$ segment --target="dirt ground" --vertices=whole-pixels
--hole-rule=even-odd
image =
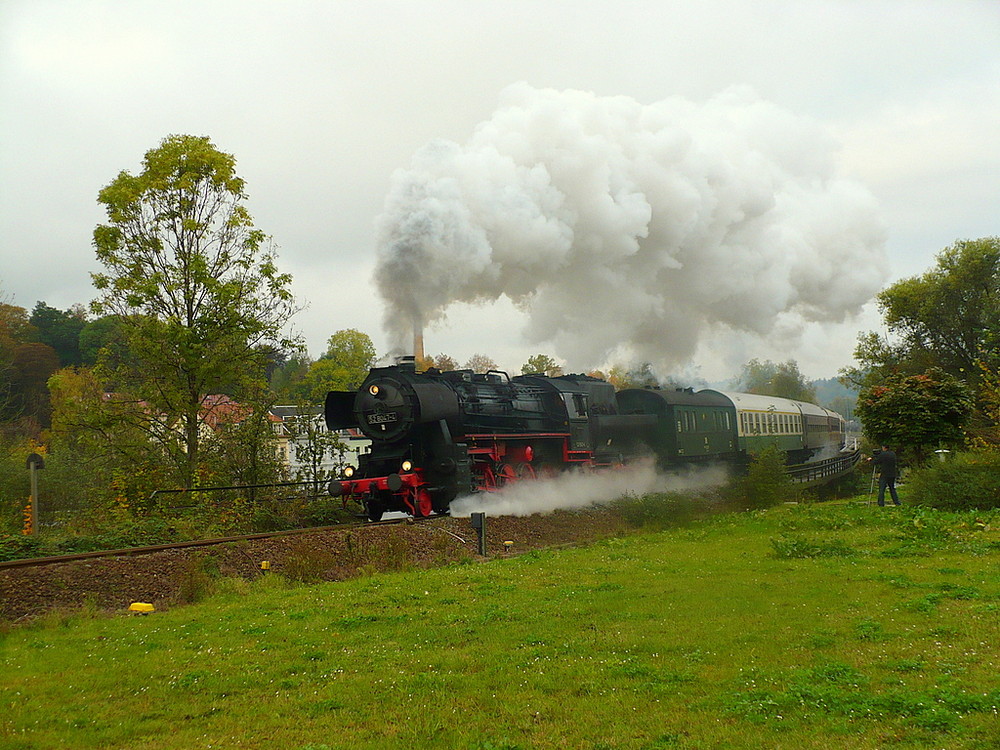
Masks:
[[[52,610],[64,610],[87,605],[103,610],[127,610],[132,602],[149,602],[159,609],[196,601],[209,589],[213,578],[220,576],[256,577],[262,575],[262,563],[268,563],[271,571],[299,581],[341,580],[378,571],[445,564],[462,559],[479,559],[477,534],[468,518],[440,518],[422,522],[327,529],[313,532],[194,548],[53,564],[40,567],[0,570],[0,621],[22,621]],[[583,543],[623,532],[622,520],[604,510],[586,510],[519,517],[487,517],[487,558],[521,553],[535,549]],[[514,542],[508,549],[503,542]]]

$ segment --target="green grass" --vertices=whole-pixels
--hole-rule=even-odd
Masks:
[[[678,529],[472,565],[381,575],[340,583],[295,587],[274,576],[255,582],[223,581],[205,602],[145,616],[103,617],[91,611],[50,616],[30,625],[5,628],[0,649],[0,748],[284,748],[312,750],[415,747],[502,750],[537,748],[992,748],[1000,744],[1000,664],[1000,517],[845,505],[795,506],[697,521]]]

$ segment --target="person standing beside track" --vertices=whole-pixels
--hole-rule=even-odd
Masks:
[[[898,474],[898,464],[896,455],[888,446],[882,446],[881,451],[876,453],[868,460],[875,463],[880,473],[878,503],[879,507],[884,507],[886,489],[888,488],[891,498],[896,506],[901,505],[895,485]]]

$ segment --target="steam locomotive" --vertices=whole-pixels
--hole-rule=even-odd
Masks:
[[[330,482],[329,494],[362,503],[367,517],[375,522],[387,511],[402,511],[417,517],[447,513],[453,499],[470,492],[495,490],[511,482],[570,470],[621,465],[651,455],[661,468],[714,461],[745,462],[752,452],[771,444],[787,452],[791,463],[804,463],[823,450],[839,450],[844,444],[844,420],[840,415],[812,404],[774,397],[716,391],[633,389],[617,392],[609,382],[585,375],[520,375],[512,378],[500,370],[478,375],[469,370],[416,372],[412,358],[405,358],[397,365],[373,368],[358,391],[329,391],[325,404],[325,421],[330,430],[357,428],[372,441],[369,451],[360,455],[357,467],[347,467],[343,476]]]

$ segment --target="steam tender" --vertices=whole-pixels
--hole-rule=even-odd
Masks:
[[[469,370],[416,372],[412,359],[404,359],[400,364],[372,369],[358,391],[328,393],[325,406],[326,425],[332,430],[359,428],[371,441],[370,450],[329,485],[329,494],[362,503],[369,520],[379,520],[386,511],[401,511],[418,517],[447,513],[453,499],[472,492],[496,490],[513,481],[558,473],[569,469],[619,466],[641,457],[653,456],[660,468],[716,461],[744,463],[750,453],[772,444],[787,452],[791,463],[807,462],[813,455],[843,448],[845,423],[842,416],[809,403],[757,395],[716,391],[633,389],[616,392],[608,382],[584,375],[510,377],[500,370],[478,375]]]

